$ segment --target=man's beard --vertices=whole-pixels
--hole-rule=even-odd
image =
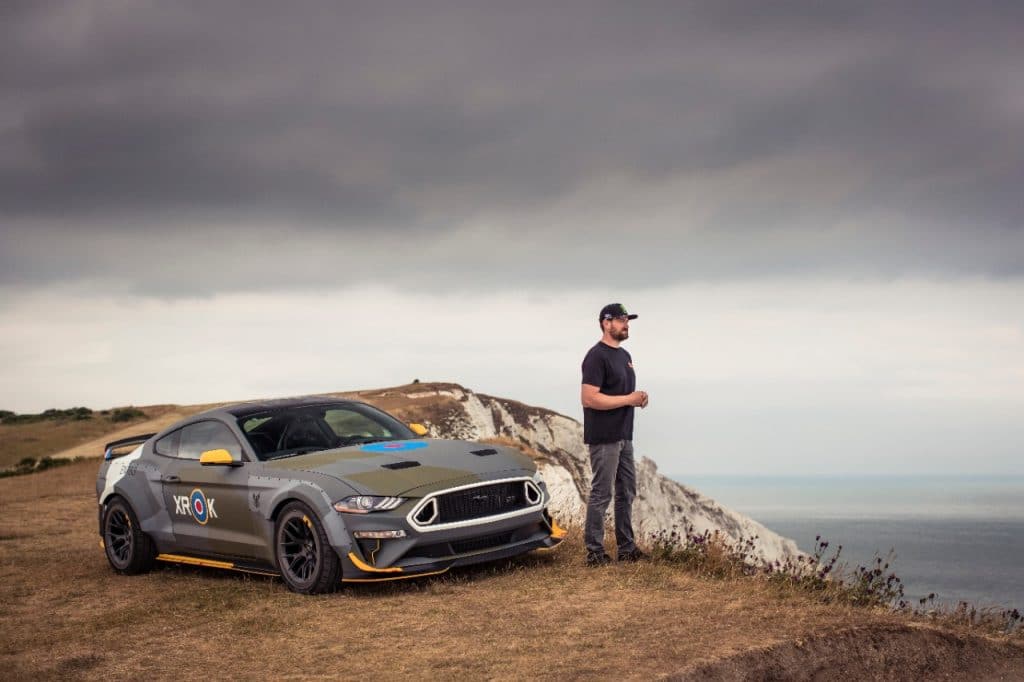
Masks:
[[[629,334],[628,329],[623,329],[617,332],[611,329],[611,335],[613,339],[620,342],[628,339]]]

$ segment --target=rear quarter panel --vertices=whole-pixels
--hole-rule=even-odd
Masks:
[[[161,550],[174,540],[170,520],[162,493],[160,468],[151,453],[151,441],[140,446],[127,455],[102,463],[97,478],[97,500],[101,509],[114,494],[123,497],[133,509],[143,531],[150,535]]]

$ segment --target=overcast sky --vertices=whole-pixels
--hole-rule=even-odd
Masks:
[[[1024,473],[1024,140],[1024,4],[1007,2],[909,2],[497,3],[51,2],[0,3],[0,408],[17,410],[254,398],[442,379],[578,416],[579,361],[597,337],[596,313],[605,302],[621,301],[640,314],[628,343],[652,406],[638,415],[636,447],[670,473]]]

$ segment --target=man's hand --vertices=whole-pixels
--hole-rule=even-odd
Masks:
[[[629,394],[612,396],[600,393],[599,387],[593,385],[583,384],[581,390],[581,400],[583,407],[601,410],[609,410],[627,406],[646,407],[648,403],[648,394],[643,391],[635,391]]]
[[[628,396],[629,399],[627,404],[633,406],[644,408],[646,407],[649,401],[648,394],[644,391],[635,391]]]

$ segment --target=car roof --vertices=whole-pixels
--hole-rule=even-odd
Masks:
[[[366,403],[327,396],[305,396],[291,398],[251,401],[221,406],[188,416],[166,427],[155,434],[154,440],[158,440],[168,434],[190,424],[201,421],[213,419],[218,419],[230,424],[241,418],[275,409],[321,405],[365,405]]]
[[[187,421],[192,421],[214,417],[225,418],[229,420],[240,418],[274,409],[333,404],[349,405],[362,404],[357,401],[348,400],[323,396],[306,396],[290,398],[254,401],[234,404],[211,409],[191,416]]]

